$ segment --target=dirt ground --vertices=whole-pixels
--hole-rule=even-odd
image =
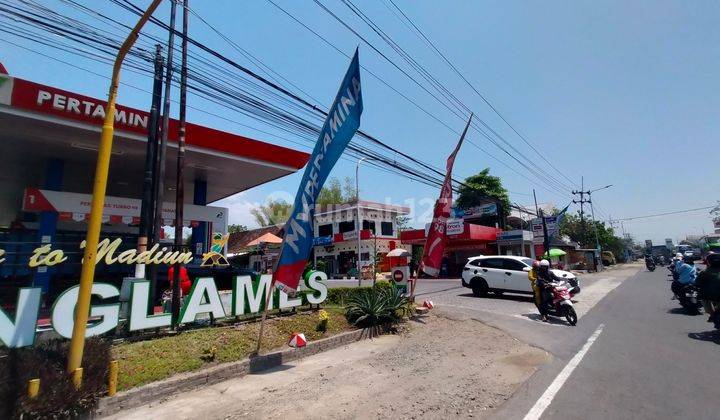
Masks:
[[[551,357],[545,351],[529,346],[501,331],[471,319],[454,319],[438,313],[410,322],[407,332],[359,342],[298,361],[272,370],[226,382],[175,397],[159,403],[119,413],[115,418],[156,418],[160,417],[218,419],[255,418],[439,418],[462,417],[484,418],[511,396],[515,389]]]

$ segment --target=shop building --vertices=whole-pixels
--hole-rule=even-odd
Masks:
[[[15,294],[18,287],[37,286],[47,293],[55,295],[78,281],[82,254],[79,245],[85,234],[101,128],[105,112],[105,101],[0,73],[0,153],[4,159],[0,187],[0,246],[5,252],[0,271],[2,297],[7,293]],[[185,223],[192,232],[189,249],[198,257],[207,250],[212,232],[226,232],[228,209],[207,204],[295,172],[306,164],[309,157],[306,153],[188,122],[186,129]],[[149,118],[146,111],[118,105],[115,114],[115,130],[101,238],[123,239],[119,251],[136,248]],[[170,120],[162,209],[163,224],[170,225],[174,219],[175,197],[175,173],[178,127],[178,121]],[[29,268],[27,262],[33,250],[42,244],[51,244],[53,249],[63,249],[68,260],[54,267]],[[133,270],[132,266],[120,264],[109,266],[99,263],[96,269],[96,280],[118,283]]]
[[[344,276],[353,272],[357,265],[357,259],[359,253],[361,268],[369,266],[374,262],[373,254],[380,260],[380,271],[390,271],[388,267],[384,270],[384,255],[399,246],[397,218],[409,214],[411,210],[407,207],[360,200],[359,203],[323,206],[317,206],[315,214],[315,235],[314,258],[316,266],[320,263],[326,272],[335,276]]]
[[[498,228],[463,222],[459,222],[448,226],[447,237],[448,241],[446,245],[440,272],[440,276],[456,277],[460,275],[463,268],[469,257],[481,255],[493,255],[498,253],[497,242],[497,235],[503,231]],[[424,229],[418,229],[403,231],[400,235],[402,246],[411,246],[413,255],[417,255],[426,242],[429,225]]]

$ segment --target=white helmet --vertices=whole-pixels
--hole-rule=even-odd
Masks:
[[[540,261],[540,266],[543,267],[548,267],[550,266],[550,262],[548,260],[544,259]]]
[[[682,259],[683,258],[683,254],[679,252],[677,253],[676,253],[675,257],[679,259]]]

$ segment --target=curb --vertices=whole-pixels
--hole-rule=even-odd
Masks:
[[[232,362],[224,363],[197,371],[181,373],[165,379],[121,392],[112,397],[106,397],[101,399],[94,413],[97,417],[108,416],[124,410],[137,407],[164,399],[178,393],[191,391],[202,386],[212,385],[228,380],[242,377],[250,373],[254,373],[276,367],[288,362],[336,348],[366,338],[364,330],[354,330],[323,339],[307,343],[305,347],[298,349],[288,349],[261,355],[253,358]]]

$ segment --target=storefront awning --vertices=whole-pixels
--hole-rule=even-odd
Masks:
[[[483,246],[487,244],[496,242],[498,232],[502,232],[501,229],[468,223],[464,223],[463,232],[458,234],[448,235],[447,250],[458,249],[467,249],[474,245]],[[426,239],[426,233],[424,229],[401,231],[401,244],[425,245]]]

